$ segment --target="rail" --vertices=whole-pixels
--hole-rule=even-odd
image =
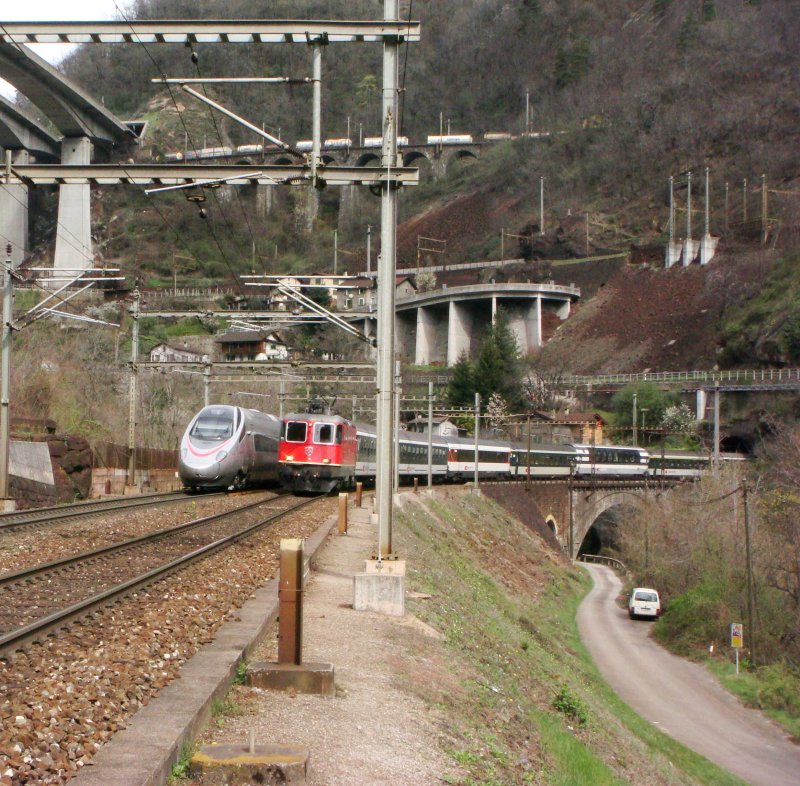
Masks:
[[[608,556],[583,553],[578,556],[579,561],[604,564],[614,568],[623,573],[627,573],[627,567],[619,560]]]
[[[48,524],[55,521],[74,517],[83,516],[179,501],[189,501],[193,498],[185,492],[170,492],[86,501],[57,506],[31,509],[0,514],[0,530],[43,523]],[[217,496],[225,492],[221,492],[217,494],[204,496]]]
[[[190,563],[248,537],[259,530],[275,523],[285,516],[318,500],[318,497],[311,497],[244,528],[238,532],[228,535],[126,581],[10,632],[0,637],[0,659],[7,658],[26,645],[39,640],[45,635],[71,621],[84,616],[93,610],[106,606],[112,601],[186,566]]]

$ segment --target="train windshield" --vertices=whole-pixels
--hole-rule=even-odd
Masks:
[[[316,423],[314,426],[314,443],[319,444],[334,444],[335,432],[335,425],[330,423]]]
[[[308,424],[303,421],[290,421],[285,423],[285,437],[286,441],[290,442],[305,443],[307,436],[307,430]]]
[[[222,441],[230,437],[233,432],[233,415],[231,411],[225,410],[211,410],[200,415],[196,421],[190,433],[190,437],[205,441]]]

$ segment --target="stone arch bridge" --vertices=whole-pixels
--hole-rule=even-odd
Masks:
[[[651,478],[632,481],[573,481],[531,482],[529,492],[534,508],[552,531],[564,550],[573,560],[586,549],[587,544],[603,540],[603,534],[596,529],[604,514],[620,508],[643,509],[645,503],[657,495],[667,494],[683,482],[679,480],[660,481]]]
[[[415,167],[426,161],[430,166],[432,176],[437,177],[444,175],[452,163],[479,158],[484,147],[491,146],[497,142],[470,142],[439,144],[422,143],[405,145],[399,148],[398,155],[402,157],[402,166]],[[339,148],[323,147],[321,155],[323,163],[361,167],[381,166],[381,148],[374,146],[350,145]],[[262,154],[234,156],[242,164],[255,165],[261,161],[273,164],[284,164],[295,163],[295,159],[286,153],[278,150],[268,150]]]

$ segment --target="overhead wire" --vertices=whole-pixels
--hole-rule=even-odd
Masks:
[[[150,202],[158,215],[172,233],[183,248],[194,258],[194,254],[186,241],[181,234],[170,222],[155,202]],[[85,248],[74,243],[62,234],[62,241],[76,251],[87,261],[94,265],[94,256],[87,253]],[[81,243],[80,238],[58,219],[56,225],[73,238],[77,243]],[[14,195],[7,184],[0,184],[7,189],[8,194],[19,204],[27,209],[27,205]],[[10,35],[4,26],[0,22],[0,29],[10,40]],[[11,42],[20,52],[24,52],[16,42]],[[124,15],[115,1],[116,10],[124,17]],[[130,176],[129,172],[123,167],[126,175]],[[157,69],[159,65],[151,58]],[[6,241],[11,242],[9,238],[4,237]],[[129,20],[124,20],[130,25]],[[173,96],[173,104],[176,101]]]
[[[410,30],[413,5],[413,0],[410,0],[409,7],[407,25],[407,32],[405,44],[404,61],[400,89],[400,114],[397,132],[398,137],[402,132],[404,114],[406,86],[406,79],[408,59]]]
[[[234,187],[234,192],[249,233],[254,248],[256,244],[255,235],[244,207],[238,188]],[[224,141],[215,115],[213,109],[209,106],[208,111],[214,127],[220,145],[224,147]],[[232,238],[235,242],[239,242],[216,194],[214,193],[215,199],[225,220]],[[199,57],[194,56],[192,59],[197,76],[202,79],[202,75],[199,64]],[[208,98],[207,91],[204,83],[200,85],[204,95]],[[231,161],[231,157],[225,156],[226,160]],[[194,55],[196,55],[196,50],[192,50]]]
[[[171,85],[166,81],[167,77],[157,60],[153,56],[148,48],[135,31],[131,22],[119,6],[117,2],[113,0],[115,8],[125,23],[130,27],[136,42],[140,44],[159,75],[165,82],[171,100],[176,110],[178,118],[193,149],[197,148],[183,116],[183,112],[176,99]],[[233,277],[234,282],[242,297],[246,297],[242,284],[234,270],[230,260],[212,227],[210,222],[206,220],[205,222],[226,266]]]

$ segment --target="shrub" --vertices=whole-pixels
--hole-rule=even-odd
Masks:
[[[727,635],[727,627],[732,619],[728,594],[721,584],[706,580],[670,600],[664,615],[657,621],[655,631],[657,637],[663,641],[669,641],[672,648],[683,654],[690,654],[699,645],[706,645],[710,642],[723,641]]]
[[[562,686],[552,702],[552,707],[580,726],[585,725],[588,719],[588,711],[586,705],[566,687]]]

